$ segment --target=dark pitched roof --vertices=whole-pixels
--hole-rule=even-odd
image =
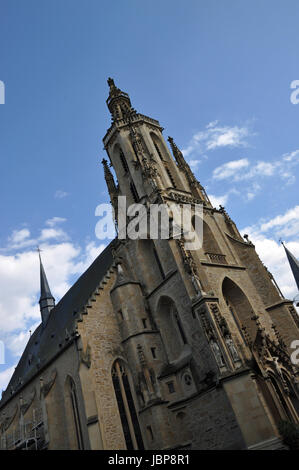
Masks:
[[[111,242],[82,275],[52,310],[46,325],[40,324],[31,336],[5,392],[4,391],[0,403],[0,408],[7,402],[12,395],[11,391],[16,392],[26,383],[43,367],[53,359],[59,352],[63,348],[58,345],[65,345],[65,339],[67,334],[71,336],[74,331],[79,314],[88,302],[89,298],[94,292],[113,263],[112,248],[113,242]]]

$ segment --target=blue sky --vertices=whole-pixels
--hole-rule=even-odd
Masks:
[[[291,81],[299,79],[299,5],[297,1],[186,0],[118,1],[90,0],[0,0],[0,79],[6,86],[6,104],[0,106],[0,206],[2,217],[0,237],[0,336],[6,343],[6,365],[0,365],[0,388],[5,386],[32,329],[38,324],[38,259],[34,250],[37,243],[42,245],[44,262],[54,294],[58,300],[102,248],[102,242],[96,239],[94,231],[97,220],[94,214],[97,204],[108,201],[100,160],[104,157],[102,138],[110,124],[110,117],[105,102],[108,92],[106,81],[112,75],[118,86],[129,93],[134,107],[140,112],[159,120],[165,128],[164,136],[172,135],[216,205],[223,203],[239,228],[248,231],[262,259],[276,277],[286,296],[293,297],[296,291],[283,251],[278,241],[281,236],[295,255],[299,256],[298,227],[298,177],[299,147],[298,132],[299,106],[290,103]]]

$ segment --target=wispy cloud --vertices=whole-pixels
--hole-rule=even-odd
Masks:
[[[261,232],[267,232],[270,230],[274,230],[276,234],[282,237],[287,237],[299,234],[299,204],[293,208],[287,211],[285,214],[276,216],[276,217],[266,222],[262,223],[260,228]]]
[[[222,195],[217,196],[212,194],[208,194],[210,200],[213,206],[217,208],[218,207],[221,205],[224,206],[226,205],[231,194],[237,195],[241,194],[234,188],[232,188],[226,193]]]
[[[213,174],[213,178],[218,180],[225,179],[233,177],[236,178],[237,175],[243,174],[242,171],[249,166],[249,162],[248,159],[244,158],[238,160],[230,161],[214,169]]]
[[[213,121],[208,124],[203,131],[200,131],[194,134],[186,148],[182,150],[185,157],[188,157],[194,153],[200,153],[200,154],[223,147],[244,147],[248,146],[247,138],[251,135],[253,135],[247,126],[233,126],[219,125],[218,121]]]
[[[39,262],[35,247],[38,241],[42,250],[42,256],[53,295],[59,300],[66,292],[75,280],[92,262],[105,247],[103,243],[96,244],[93,240],[82,246],[73,243],[68,233],[56,226],[66,220],[55,216],[45,222],[45,226],[41,228],[39,237],[31,238],[30,229],[15,230],[9,238],[9,246],[1,250],[0,257],[0,337],[11,357],[18,357],[22,352],[29,338],[29,330],[33,331],[40,322],[40,315],[38,302],[39,292]],[[0,386],[7,383],[12,371],[9,366],[5,371],[0,373]]]
[[[30,236],[30,231],[26,228],[19,230],[14,230],[10,238],[10,241],[13,243],[20,243],[29,238]]]
[[[14,365],[14,366],[6,368],[4,371],[0,372],[0,391],[5,389],[15,369],[16,365]]]
[[[45,225],[52,227],[58,224],[66,222],[67,219],[59,217],[54,217],[50,219],[48,219],[45,223]]]
[[[247,188],[246,193],[246,197],[247,201],[252,201],[260,191],[261,189],[261,185],[256,182],[253,182],[252,185]]]
[[[44,242],[50,239],[58,241],[65,241],[69,239],[69,237],[64,230],[56,226],[66,221],[66,219],[59,217],[53,217],[45,222],[46,227],[41,230],[39,236],[32,239],[30,230],[28,228],[24,228],[19,230],[14,230],[11,235],[8,239],[8,242],[5,248],[1,248],[0,252],[6,252],[14,250],[19,250],[32,247]]]
[[[282,291],[288,298],[293,299],[298,291],[283,248],[278,239],[282,237],[287,241],[287,245],[294,255],[299,257],[299,244],[298,240],[299,228],[299,206],[295,206],[284,213],[266,221],[262,220],[251,226],[244,228],[241,233],[247,233],[250,239],[255,245],[257,251],[261,259],[268,268],[275,278]]]
[[[55,194],[54,195],[55,198],[57,199],[61,199],[66,197],[70,194],[62,190],[56,190]]]
[[[292,152],[284,154],[278,159],[274,160],[271,162],[264,161],[250,162],[246,157],[238,160],[234,160],[227,162],[213,170],[213,179],[220,180],[230,179],[235,182],[238,181],[276,176],[281,178],[288,184],[294,183],[295,177],[292,172],[292,168],[299,164],[299,149]]]

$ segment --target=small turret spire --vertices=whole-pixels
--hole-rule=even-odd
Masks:
[[[41,250],[38,248],[37,250],[39,255],[40,267],[40,285],[41,293],[39,302],[40,306],[40,310],[43,324],[46,324],[51,310],[55,307],[55,300],[51,292],[42,262],[41,257]]]
[[[102,162],[104,169],[104,175],[108,190],[110,196],[110,200],[114,211],[116,219],[118,214],[117,209],[117,199],[119,192],[119,190],[115,183],[113,175],[108,165],[107,159],[103,159]]]
[[[118,88],[116,86],[113,79],[109,77],[107,81],[109,86],[109,96],[106,102],[110,112],[112,116],[113,121],[117,121],[122,119],[125,120],[130,120],[131,116],[136,114],[136,112],[132,107],[129,95]]]
[[[169,136],[168,139],[168,143],[169,141],[172,151],[173,155],[176,161],[179,168],[183,170],[186,163],[182,153],[175,143],[173,138]]]
[[[182,152],[175,143],[172,137],[168,136],[168,141],[171,147],[173,155],[177,163],[178,168],[183,171],[189,184],[190,189],[194,196],[197,197],[199,196],[202,199],[211,204],[207,195],[204,189],[196,178],[189,165],[185,159]]]
[[[107,185],[110,196],[112,192],[113,194],[117,193],[117,187],[116,187],[113,175],[108,165],[108,161],[107,160],[103,158],[102,161],[102,162],[104,169],[104,175]]]

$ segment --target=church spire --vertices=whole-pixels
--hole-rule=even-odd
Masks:
[[[115,84],[113,79],[109,77],[107,81],[109,86],[109,96],[106,102],[110,112],[112,116],[112,121],[117,121],[122,119],[125,120],[129,120],[132,115],[136,114],[136,111],[132,108],[130,99],[128,94],[117,88]]]
[[[168,139],[168,143],[169,141],[172,151],[173,155],[176,161],[179,168],[183,170],[187,164],[182,153],[175,143],[173,138],[169,136]]]
[[[288,250],[282,240],[282,242],[281,242],[285,250],[290,266],[296,283],[299,291],[299,263],[297,258]]]
[[[185,159],[182,152],[175,143],[172,137],[168,136],[168,141],[170,144],[172,152],[177,164],[178,168],[184,173],[192,193],[195,197],[199,197],[207,202],[211,204],[203,186],[199,182],[196,178],[189,165]]]
[[[40,265],[40,283],[41,293],[39,302],[40,306],[40,310],[43,324],[46,324],[47,321],[51,310],[54,308],[55,304],[55,300],[51,292],[42,262],[40,253],[40,249],[38,248],[39,257]]]

